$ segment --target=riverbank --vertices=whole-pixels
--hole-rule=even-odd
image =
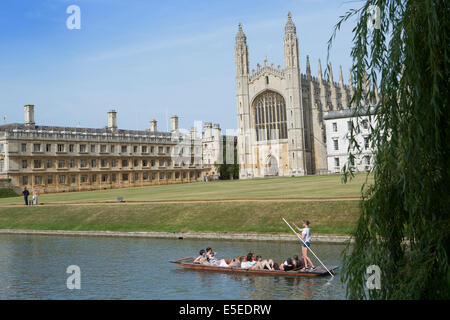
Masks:
[[[151,238],[157,238],[176,239],[180,240],[187,239],[224,240],[249,241],[280,241],[299,242],[299,239],[293,234],[272,234],[250,233],[209,233],[177,232],[134,232],[100,231],[78,231],[56,230],[35,230],[13,229],[0,229],[0,234],[40,235],[57,236],[73,236],[90,237],[94,236],[101,237],[128,237]],[[350,236],[334,235],[312,235],[312,243],[346,243],[351,240]]]
[[[291,232],[281,218],[299,223],[304,219],[310,220],[313,234],[318,235],[349,235],[356,225],[360,213],[359,201],[351,200],[329,201],[287,201],[267,202],[261,201],[255,202],[243,201],[221,202],[185,203],[127,203],[122,205],[112,204],[64,205],[21,206],[1,207],[0,212],[0,229],[45,230],[76,231],[125,232],[157,232],[180,233],[248,234],[253,233],[270,235],[287,234]]]

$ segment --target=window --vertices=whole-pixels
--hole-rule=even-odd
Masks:
[[[110,152],[113,153],[115,152],[115,147],[116,146],[112,145],[110,147]]]
[[[366,165],[370,165],[370,156],[366,156],[364,157],[365,159],[365,163]]]
[[[95,153],[96,151],[96,146],[95,145],[91,145],[90,147],[90,151],[91,153]]]
[[[170,147],[166,147],[166,153],[170,154]]]
[[[69,144],[69,152],[74,152],[74,144]]]
[[[148,146],[142,146],[141,150],[143,154],[144,153],[147,153],[148,148],[146,147]]]
[[[0,144],[0,153],[3,153],[4,151],[4,144]]]
[[[278,93],[271,91],[265,91],[256,98],[252,105],[253,113],[253,121],[255,125],[256,135],[257,141],[283,139],[287,139],[286,107],[284,98]]]
[[[27,176],[23,176],[22,179],[22,183],[23,185],[27,185],[28,183],[28,177]]]
[[[39,144],[33,144],[33,152],[40,152],[41,150],[41,145]]]
[[[178,179],[179,179],[180,175],[180,173],[178,172],[175,173],[175,178]]]
[[[128,174],[122,174],[122,180],[124,181],[128,181]]]
[[[335,163],[335,167],[339,167],[340,165],[339,158],[335,157],[337,158],[334,158]]]
[[[65,166],[65,161],[63,160],[58,160],[58,168],[64,168]]]
[[[103,160],[105,159],[101,160],[101,167],[107,167],[107,160]]]
[[[122,167],[128,167],[128,160],[122,160]]]
[[[116,180],[116,174],[112,174],[111,177],[111,179],[114,183]]]
[[[164,173],[160,173],[159,178],[160,179],[164,179]]]
[[[333,132],[337,132],[337,124],[335,121],[333,124],[332,122]]]
[[[4,159],[0,160],[0,172],[3,172],[4,170],[4,160],[2,160]]]
[[[96,168],[97,166],[97,162],[94,158],[92,161],[91,159],[91,168]]]
[[[41,160],[34,160],[34,168],[41,168]]]
[[[36,185],[42,184],[42,176],[35,176],[35,179],[34,184],[38,184]]]
[[[27,145],[23,143],[22,145],[21,143],[21,150],[22,152],[26,152],[27,150],[26,151],[27,147],[26,149]]]
[[[101,145],[100,148],[100,152],[102,153],[106,153],[107,147],[106,145]]]
[[[150,148],[150,152],[153,153],[154,153],[154,148],[152,145]]]
[[[171,164],[171,160],[167,160],[167,166],[170,166]]]
[[[155,180],[156,178],[156,174],[154,173],[153,172],[151,178],[152,176],[152,180]]]
[[[46,144],[46,152],[51,152],[51,144]]]
[[[64,144],[58,144],[57,147],[57,151],[60,152],[64,152]]]
[[[143,167],[147,167],[148,165],[148,161],[146,160],[142,160],[142,165]]]
[[[164,150],[162,146],[159,146],[158,149],[158,153],[164,153]]]
[[[363,120],[362,123],[364,129],[368,129],[368,121],[367,120]]]
[[[127,151],[127,147],[128,146],[125,145],[121,146],[121,151],[122,153],[126,153]]]
[[[79,146],[79,152],[82,153],[86,152],[86,145],[83,144]]]
[[[135,173],[134,176],[134,180],[139,180],[139,173]]]
[[[111,167],[116,167],[117,163],[117,161],[115,160],[111,160]]]
[[[95,175],[92,175],[91,179],[93,180],[91,181],[95,183],[97,180],[97,175],[93,174]]]
[[[151,160],[151,165],[152,167],[155,166],[155,160]]]
[[[75,160],[70,160],[69,162],[69,166],[70,168],[74,168],[75,166]]]
[[[53,163],[52,160],[46,160],[46,167],[48,168],[52,168],[53,167]]]
[[[59,184],[65,184],[66,180],[66,176],[64,175],[60,175],[59,177],[58,175],[58,180]]]
[[[81,175],[80,181],[81,183],[85,183],[89,180],[88,179],[87,175]]]
[[[167,179],[171,179],[172,175],[170,172],[168,173],[167,174]]]
[[[138,146],[133,146],[133,152],[136,153],[138,152]]]
[[[350,131],[352,129],[353,125],[352,121],[347,121],[348,131]]]
[[[47,184],[53,184],[53,176],[47,176]]]
[[[24,168],[24,169],[28,167],[28,163],[27,160],[22,160],[22,168]]]
[[[186,176],[186,172],[183,172],[182,177],[183,175],[183,179],[186,178],[187,174]]]
[[[364,147],[365,149],[369,149],[369,142],[367,137],[364,137]]]
[[[101,181],[103,182],[107,182],[108,180],[108,175],[106,174],[102,174]]]
[[[164,160],[159,160],[159,165],[160,167],[164,166]]]
[[[133,166],[136,167],[138,166],[138,160],[134,160],[133,162]]]
[[[87,161],[85,160],[80,160],[80,167],[83,168],[87,167]]]
[[[149,178],[148,174],[149,173],[143,173],[143,180],[148,180],[148,176]]]
[[[336,139],[333,140],[334,146],[334,150],[339,150],[338,140]]]

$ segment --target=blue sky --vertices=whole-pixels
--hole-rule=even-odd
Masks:
[[[180,127],[190,128],[195,120],[209,121],[220,124],[223,129],[236,127],[234,44],[238,23],[242,23],[249,47],[251,69],[268,57],[269,63],[283,66],[283,35],[288,12],[291,11],[299,39],[302,73],[305,69],[306,55],[310,55],[312,74],[317,75],[317,62],[320,57],[324,70],[327,56],[327,42],[339,17],[351,7],[360,6],[358,2],[323,0],[271,1],[264,0],[190,1],[106,0],[1,0],[0,5],[0,115],[7,115],[7,123],[23,122],[23,105],[35,104],[35,119],[37,124],[75,126],[80,122],[82,127],[104,127],[107,123],[107,111],[112,108],[118,110],[118,127],[129,129],[148,129],[151,118],[158,120],[159,129],[166,130],[170,115],[177,114],[180,118]],[[345,82],[351,63],[352,24],[346,23],[337,37],[331,55],[335,82],[339,79],[339,64],[343,65]],[[68,30],[66,8],[74,4],[81,8],[81,30]]]

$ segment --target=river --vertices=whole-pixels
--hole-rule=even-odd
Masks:
[[[245,254],[249,251],[280,262],[295,254],[300,255],[300,245],[292,242],[272,242],[207,240],[177,240],[141,238],[86,237],[27,235],[0,235],[0,299],[171,299],[249,299],[345,299],[345,287],[340,281],[340,270],[331,282],[329,276],[313,278],[251,275],[205,272],[185,270],[167,261],[188,256],[196,256],[199,250],[208,246],[212,247],[219,257],[227,258]],[[345,246],[341,244],[314,243],[311,248],[328,265],[341,265],[341,253]],[[79,266],[81,273],[81,289],[68,290],[66,283],[67,278],[71,275],[65,272],[69,265]]]

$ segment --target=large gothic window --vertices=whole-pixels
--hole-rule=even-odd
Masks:
[[[253,115],[254,125],[256,132],[257,141],[287,139],[286,107],[284,98],[278,93],[271,91],[265,91],[258,96],[254,101],[252,106],[253,108]]]

